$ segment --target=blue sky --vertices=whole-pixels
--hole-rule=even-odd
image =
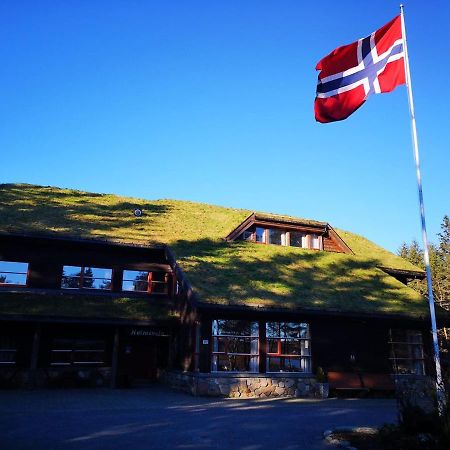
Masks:
[[[0,148],[1,155],[0,182],[23,182],[149,198],[175,198],[323,220],[337,227],[357,232],[395,252],[402,242],[421,238],[406,89],[403,85],[390,94],[372,96],[365,105],[346,121],[329,124],[316,124],[313,114],[317,61],[336,47],[364,37],[399,14],[398,2],[324,1],[320,2],[235,0],[207,1],[27,1],[5,0],[0,3]],[[446,1],[435,1],[431,7],[418,0],[405,2],[406,25],[416,108],[428,229],[432,241],[445,214],[450,214],[450,186],[447,106],[450,102],[450,94],[440,76],[449,72],[450,41],[447,32],[450,9]]]

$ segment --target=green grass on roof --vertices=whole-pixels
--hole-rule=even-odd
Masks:
[[[343,239],[356,255],[369,257],[374,261],[377,266],[396,269],[423,272],[422,270],[405,259],[386,250],[360,235],[341,230],[336,230],[340,237]]]
[[[178,242],[174,247],[179,256],[179,261],[203,303],[240,305],[269,308],[307,309],[327,311],[402,315],[417,318],[427,315],[427,301],[415,291],[375,267],[375,260],[350,255],[321,252],[277,246],[251,245],[244,243],[233,243],[225,245],[208,241],[200,241],[195,244],[196,252],[194,257],[190,251],[192,242]]]
[[[172,308],[159,304],[152,304],[150,298],[128,297],[113,297],[81,295],[70,295],[66,293],[54,293],[5,292],[1,294],[0,309],[0,315],[4,315],[51,316],[74,318],[83,318],[109,320],[145,321],[149,322],[174,319],[178,315]]]
[[[226,208],[186,201],[168,200],[148,200],[118,196],[111,194],[95,194],[73,190],[22,184],[0,184],[0,231],[47,233],[61,233],[84,238],[104,238],[124,242],[143,244],[161,243],[170,244],[181,238],[195,240],[201,238],[219,239],[223,238],[249,215],[250,211]],[[144,211],[143,217],[137,218],[132,213],[137,206]]]
[[[426,304],[416,292],[376,268],[380,266],[406,270],[419,270],[415,266],[360,236],[344,231],[338,232],[356,255],[349,255],[315,251],[296,248],[245,243],[227,243],[223,239],[250,215],[250,211],[177,200],[146,200],[106,194],[95,194],[66,189],[19,184],[0,185],[0,231],[9,232],[65,234],[85,238],[102,238],[123,242],[143,244],[169,244],[202,302],[295,308],[300,307],[355,312],[400,314],[417,317],[426,314]],[[143,208],[144,216],[135,218],[132,211],[137,207]]]

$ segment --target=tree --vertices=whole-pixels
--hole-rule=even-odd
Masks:
[[[438,234],[438,245],[431,244],[429,247],[429,255],[434,297],[436,302],[441,306],[450,310],[450,220],[446,214],[441,225],[441,233]],[[403,243],[399,249],[398,254],[420,268],[424,269],[423,251],[415,240],[410,244]],[[407,284],[424,295],[428,295],[427,280],[414,280]]]
[[[441,231],[438,235],[438,245],[431,244],[429,249],[430,263],[430,268],[432,277],[433,293],[436,303],[445,309],[450,310],[450,220],[446,214],[441,225]],[[450,379],[450,329],[444,327],[438,331],[441,351],[441,360],[443,364],[444,378]],[[417,266],[424,269],[423,252],[417,242],[413,241],[410,245],[403,243],[398,252],[398,254]],[[426,280],[414,280],[407,284],[424,295],[428,295],[428,289]]]

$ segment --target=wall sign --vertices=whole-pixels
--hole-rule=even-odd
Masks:
[[[128,335],[134,337],[169,337],[168,333],[161,330],[153,330],[143,329],[133,328],[129,331]]]
[[[207,339],[205,339],[202,341],[203,345],[208,345],[209,344],[209,340]]]

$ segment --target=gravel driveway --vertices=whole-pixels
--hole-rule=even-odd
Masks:
[[[155,387],[125,390],[96,389],[72,390],[0,391],[0,449],[5,450],[31,449],[36,450],[67,449],[94,450],[107,449],[235,449],[249,450],[272,449],[300,449],[310,450],[330,448],[322,441],[323,430],[342,425],[372,426],[396,420],[396,401],[387,399],[338,399],[316,400],[292,399],[218,399],[198,398],[168,390],[162,386]]]

